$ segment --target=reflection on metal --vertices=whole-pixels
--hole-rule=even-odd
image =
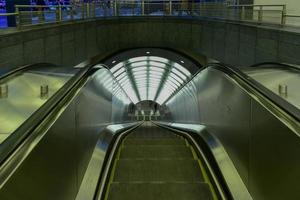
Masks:
[[[209,148],[214,157],[215,161],[216,161],[221,172],[233,198],[237,200],[253,200],[247,188],[243,182],[239,174],[232,161],[228,155],[222,144],[215,136],[211,134],[207,131],[205,126],[198,124],[189,124],[173,123],[169,123],[157,122],[160,124],[177,129],[188,132],[194,133],[200,135],[201,137]]]
[[[137,125],[137,123],[128,123],[124,124],[116,124],[107,126],[99,135],[100,135],[90,160],[86,171],[82,182],[81,183],[78,193],[76,197],[76,200],[86,200],[93,199],[94,196],[96,191],[97,184],[99,180],[100,176],[100,173],[103,167],[103,163],[107,152],[107,148],[111,142],[113,137],[117,134],[124,131],[129,130],[133,127]]]
[[[7,98],[8,96],[8,85],[6,84],[1,84],[0,87],[0,98]]]
[[[193,80],[169,100],[165,104],[167,112],[162,120],[168,122],[194,124],[201,124],[205,126],[208,132],[218,139],[224,148],[230,158],[251,195],[255,199],[300,199],[300,192],[298,187],[300,162],[299,156],[300,152],[300,125],[298,121],[259,92],[254,86],[242,79],[231,71],[220,67],[208,67],[200,72]],[[288,85],[289,91],[288,97],[293,94],[291,91],[296,91],[297,83],[299,74],[292,75],[295,84]],[[275,71],[279,78],[284,75],[275,70],[269,70],[271,74]],[[267,78],[269,84],[273,80],[277,80],[273,78]],[[275,92],[278,93],[278,83],[276,83]]]
[[[279,84],[278,89],[278,93],[279,91],[280,96],[287,97],[288,95],[288,90],[287,85],[285,85]]]
[[[90,160],[100,135],[105,127],[111,124],[118,123],[125,123],[131,121],[127,114],[128,107],[131,103],[126,94],[121,94],[116,98],[112,95],[114,88],[119,89],[109,70],[105,69],[99,69],[94,74],[89,77],[84,77],[64,98],[60,103],[26,139],[6,162],[0,166],[0,199],[21,200],[38,200],[47,198],[50,199],[74,199],[76,196]],[[100,149],[107,150],[110,135],[106,134],[101,137]],[[38,95],[40,90],[40,85],[45,83],[45,79],[33,85],[35,98],[40,100]],[[28,177],[33,177],[31,184],[28,184]],[[49,91],[53,90],[53,84],[48,83],[51,87]],[[110,131],[116,129],[116,127],[109,127]],[[95,156],[101,156],[101,153]],[[32,101],[29,97],[27,100]]]
[[[99,181],[99,186],[97,194],[94,197],[94,199],[99,200],[104,196],[106,183],[109,175],[109,171],[116,153],[117,148],[118,148],[123,137],[129,132],[142,124],[143,123],[131,123],[131,128],[125,131],[124,132],[120,131],[121,132],[117,137],[112,145],[113,145],[109,155],[108,156],[107,162],[105,166],[104,167],[101,178]],[[75,199],[78,200],[80,199]],[[83,198],[82,200],[84,200]],[[123,129],[124,131],[124,128]]]
[[[41,85],[40,88],[40,97],[43,99],[47,99],[49,94],[49,86],[47,85]]]

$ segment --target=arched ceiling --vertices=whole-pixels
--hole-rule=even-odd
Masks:
[[[127,94],[135,104],[141,101],[148,100],[154,101],[160,104],[162,104],[186,82],[187,82],[192,75],[190,71],[178,63],[162,57],[156,56],[141,56],[133,57],[124,61],[117,63],[110,69],[113,74],[119,82],[121,86]]]

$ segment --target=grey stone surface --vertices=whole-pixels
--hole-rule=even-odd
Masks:
[[[256,39],[257,41],[256,34],[256,29],[252,27],[240,27],[239,44],[239,65],[244,66],[246,66],[251,65],[255,63],[255,55]]]
[[[227,35],[225,27],[226,28],[225,24],[217,24],[214,26],[213,37],[213,48],[212,55],[214,55],[214,57],[213,58],[217,60],[224,61],[225,59],[225,39]]]
[[[236,66],[237,65],[239,65],[239,26],[237,25],[228,24],[226,28],[225,47],[225,63],[229,63]]]
[[[261,62],[265,62],[277,60],[278,54],[278,44],[279,36],[278,32],[274,32],[270,30],[262,30],[258,29],[257,31],[256,50],[256,60],[254,60],[258,63]]]
[[[58,64],[58,66],[61,62],[62,52],[61,42],[61,38],[60,35],[52,35],[54,36],[50,36],[46,38],[45,39],[45,62],[56,64]]]
[[[92,20],[45,27],[41,27],[17,32],[9,32],[0,36],[0,67],[15,67],[26,64],[40,62],[49,62],[65,66],[72,66],[81,62],[93,56],[130,48],[143,47],[165,47],[177,50],[183,52],[188,52],[194,55],[205,56],[229,64],[237,66],[246,66],[265,61],[284,62],[295,64],[300,64],[300,60],[298,57],[300,46],[300,34],[295,32],[290,32],[283,30],[270,29],[261,26],[259,27],[249,26],[245,24],[234,24],[229,22],[211,21],[203,19],[180,19],[163,17],[147,18],[140,17],[138,18],[111,18],[104,20]]]
[[[15,66],[23,65],[24,61],[23,60],[23,48],[22,44],[17,44],[19,45],[14,45],[3,48],[0,48],[0,66],[7,67],[11,67],[13,68]]]
[[[45,52],[44,44],[44,40],[41,38],[39,38],[39,39],[27,41],[24,42],[23,50],[24,52],[24,64],[31,64],[33,59],[36,63],[43,62],[44,62],[45,59],[44,54],[45,56],[44,50]]]

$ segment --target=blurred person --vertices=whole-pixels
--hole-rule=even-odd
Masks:
[[[44,0],[37,0],[36,3],[38,12],[39,22],[44,22],[45,20],[44,12],[45,8],[44,6],[46,5],[46,4]]]

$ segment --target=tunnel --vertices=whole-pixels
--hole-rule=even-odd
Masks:
[[[300,177],[299,168],[299,122],[300,116],[297,84],[299,83],[299,68],[294,65],[271,62],[260,63],[246,67],[236,67],[211,60],[204,62],[176,49],[152,47],[141,47],[117,51],[105,56],[96,56],[73,67],[65,67],[48,63],[31,64],[2,73],[0,80],[1,123],[0,130],[0,199],[7,200],[128,200],[141,199],[145,200],[164,199],[192,200],[201,199],[205,200],[230,199],[244,200],[259,199],[299,199],[300,195],[297,183]]]

